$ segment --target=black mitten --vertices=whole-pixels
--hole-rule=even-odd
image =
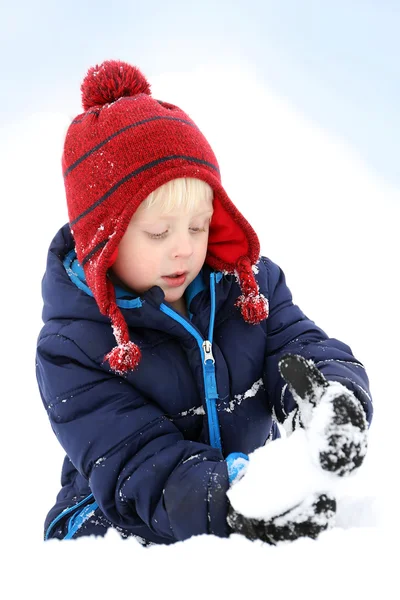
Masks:
[[[327,380],[312,361],[298,355],[284,355],[279,363],[280,373],[287,383],[299,407],[300,421],[308,432],[310,436],[314,436],[318,446],[319,462],[323,469],[341,476],[347,475],[357,468],[361,466],[367,450],[367,444],[368,426],[365,413],[360,402],[353,393],[340,383]]]
[[[238,533],[251,540],[259,540],[273,545],[283,541],[293,541],[302,537],[317,538],[319,534],[332,526],[336,511],[336,502],[334,498],[325,494],[315,494],[294,507],[266,521],[246,517],[236,511],[229,505],[227,521],[233,533]]]

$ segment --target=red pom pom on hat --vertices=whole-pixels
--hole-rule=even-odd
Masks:
[[[242,294],[237,300],[235,304],[240,309],[244,320],[251,324],[258,324],[269,316],[269,304],[267,299],[261,294],[257,283],[255,279],[250,260],[247,256],[239,258],[236,264],[236,273],[238,277]]]
[[[151,90],[150,85],[145,77],[138,68],[122,61],[109,60],[90,68],[81,85],[82,101],[82,105],[85,111],[93,107],[112,103],[124,96],[133,96],[144,93],[151,96]]]

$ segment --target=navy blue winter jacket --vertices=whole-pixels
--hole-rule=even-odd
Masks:
[[[145,541],[166,544],[204,533],[226,536],[230,533],[226,524],[228,477],[226,458],[233,451],[248,454],[279,434],[276,421],[283,422],[295,405],[278,371],[277,363],[283,352],[297,353],[314,360],[327,379],[339,381],[352,390],[362,403],[370,423],[372,413],[367,374],[346,344],[330,338],[294,304],[283,273],[277,265],[263,257],[258,264],[257,282],[270,305],[270,318],[258,325],[246,324],[234,304],[241,292],[234,276],[213,272],[207,265],[186,291],[190,318],[182,317],[166,303],[161,289],[155,286],[139,298],[117,288],[118,303],[128,324],[131,338],[141,349],[142,357],[139,367],[125,376],[117,376],[103,359],[115,343],[109,319],[101,314],[86,284],[82,268],[77,262],[70,230],[67,224],[58,233],[50,246],[46,271],[43,281],[43,326],[37,344],[37,378],[42,399],[55,434],[67,455],[62,470],[62,488],[45,522],[46,538],[68,538],[91,534],[103,535],[111,525],[124,536],[133,535]],[[214,363],[205,352],[207,339],[211,343]]]

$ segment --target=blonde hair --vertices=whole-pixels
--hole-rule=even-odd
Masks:
[[[170,181],[155,190],[144,200],[142,204],[144,208],[150,208],[157,206],[162,212],[167,213],[175,209],[181,209],[184,211],[195,211],[200,202],[209,200],[211,203],[213,199],[213,189],[205,182],[195,178],[178,178]]]

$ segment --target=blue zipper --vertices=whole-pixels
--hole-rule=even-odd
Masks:
[[[207,412],[209,429],[210,445],[222,451],[219,422],[216,406],[216,401],[218,397],[217,387],[215,373],[215,361],[212,352],[212,343],[215,318],[215,273],[210,273],[210,280],[211,304],[211,312],[208,339],[204,340],[196,329],[185,319],[169,307],[162,303],[160,306],[160,310],[181,324],[197,341],[200,351],[202,360],[205,391],[206,408]]]

